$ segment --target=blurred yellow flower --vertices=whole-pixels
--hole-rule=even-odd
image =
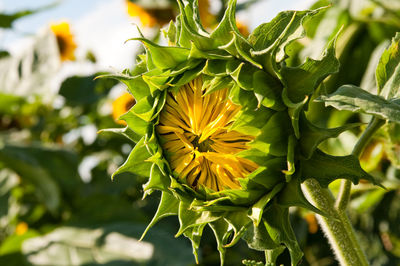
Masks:
[[[160,115],[160,122],[156,127],[157,131],[161,137],[162,146],[167,153],[172,170],[177,173],[180,179],[184,179],[191,187],[196,188],[203,185],[215,191],[219,191],[227,188],[234,189],[241,188],[237,178],[243,178],[259,167],[252,161],[236,156],[237,153],[248,149],[247,143],[253,140],[253,136],[246,135],[229,129],[241,107],[236,105],[227,98],[228,89],[222,89],[206,95],[201,76],[183,86],[176,93],[168,92],[166,103]]]
[[[25,234],[28,230],[28,224],[24,222],[19,222],[21,223],[18,223],[15,230],[15,234],[17,235],[21,235]]]
[[[61,59],[62,61],[71,60],[75,60],[75,56],[74,53],[77,46],[74,40],[74,37],[70,30],[70,25],[66,22],[62,22],[55,24],[51,24],[50,27],[52,31],[56,37]]]
[[[115,99],[112,105],[112,114],[113,118],[117,123],[122,125],[126,125],[126,122],[122,120],[119,120],[119,117],[127,112],[136,102],[133,96],[129,93],[125,93],[116,99]]]
[[[308,224],[308,230],[310,234],[314,234],[317,233],[318,229],[318,223],[316,217],[314,213],[309,213],[304,216],[306,217],[304,217]]]
[[[138,17],[140,20],[142,25],[148,27],[152,27],[156,25],[157,23],[157,19],[154,17],[148,12],[143,8],[136,4],[128,0],[126,0],[127,10],[128,14],[133,17]]]
[[[249,32],[248,26],[242,22],[237,20],[236,21],[236,25],[239,31],[243,36],[248,37],[250,33]]]
[[[216,24],[216,19],[214,15],[210,12],[210,4],[209,0],[198,0],[199,12],[200,18],[202,25],[206,28],[210,28],[214,25]]]

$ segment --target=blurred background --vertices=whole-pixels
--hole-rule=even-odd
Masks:
[[[138,26],[144,35],[156,42],[166,43],[160,30],[177,15],[177,6],[174,0],[92,0],[88,1],[68,0],[60,1],[38,0],[0,0],[0,265],[195,265],[190,241],[182,237],[173,238],[179,226],[176,218],[167,218],[151,229],[142,242],[137,241],[155,212],[160,195],[156,193],[142,201],[142,185],[147,181],[131,174],[120,174],[112,182],[110,176],[124,161],[135,144],[123,136],[103,129],[118,128],[123,133],[124,123],[117,119],[136,102],[123,85],[108,79],[94,79],[98,75],[134,69],[137,55],[144,51],[139,43],[124,41],[139,35]],[[343,84],[355,84],[374,93],[376,87],[374,73],[380,55],[400,27],[400,0],[342,0],[338,1],[286,0],[238,0],[237,26],[246,37],[257,26],[272,19],[279,11],[291,9],[300,10],[331,5],[310,22],[306,21],[307,36],[291,44],[287,64],[297,66],[307,57],[317,57],[326,43],[342,28],[342,32],[337,42],[337,54],[341,62],[341,72],[325,81],[324,91],[331,92]],[[388,190],[376,188],[369,184],[360,184],[353,189],[350,214],[372,265],[400,265],[400,158],[400,127],[390,123],[380,132],[363,154],[362,166],[380,180]],[[292,208],[291,215],[297,237],[305,254],[301,265],[337,265],[313,214],[301,209]],[[310,106],[310,119],[319,126],[333,127],[347,122],[368,121],[368,117],[326,109],[315,103]],[[199,0],[201,20],[206,29],[212,29],[222,17],[227,0]],[[320,145],[322,149],[336,155],[349,154],[360,131],[355,130]],[[243,259],[263,261],[263,254],[249,249],[241,242],[228,250],[226,265],[239,265]],[[219,255],[211,232],[206,230],[201,244],[200,265],[219,265]],[[289,266],[288,252],[279,257],[279,262]],[[333,183],[330,188],[335,192],[339,184]]]

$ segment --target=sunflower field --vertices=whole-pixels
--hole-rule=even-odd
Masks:
[[[171,265],[240,265],[255,266],[268,265],[375,265],[400,266],[400,0],[280,0],[127,0],[78,2],[74,0],[37,2],[4,0],[0,7],[0,265],[11,266],[36,265],[58,266],[65,265]]]

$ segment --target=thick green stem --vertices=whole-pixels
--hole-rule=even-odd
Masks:
[[[329,217],[318,215],[317,216],[318,221],[327,237],[336,256],[341,265],[348,265],[361,266],[368,265],[366,258],[357,240],[353,229],[346,213],[338,210],[335,207],[335,199],[329,190],[322,188],[316,180],[312,179],[308,179],[303,184],[303,190],[307,198],[312,204],[326,213]]]
[[[353,149],[352,154],[357,157],[360,157],[364,149],[371,139],[372,135],[386,122],[375,117],[373,117],[365,131],[363,133]],[[335,207],[340,211],[345,211],[350,198],[351,186],[351,181],[346,179],[341,181],[341,185],[336,202]]]
[[[349,201],[351,188],[351,182],[347,180],[342,181],[341,187],[336,201],[329,189],[322,188],[316,180],[309,179],[303,183],[303,189],[306,196],[311,203],[318,208],[326,212],[329,217],[317,216],[319,223],[327,237],[334,252],[341,265],[368,265],[368,262],[360,246],[346,212],[346,208]],[[375,132],[383,125],[385,121],[375,118],[373,118],[355,146],[353,150],[352,154],[359,157]]]

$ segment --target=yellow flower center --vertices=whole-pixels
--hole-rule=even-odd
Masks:
[[[243,134],[229,129],[241,107],[228,100],[228,89],[222,89],[206,95],[201,76],[183,86],[176,93],[168,92],[166,103],[160,115],[160,121],[156,128],[162,140],[162,146],[166,154],[172,169],[181,179],[185,180],[191,187],[196,188],[203,185],[216,191],[227,189],[240,189],[238,178],[244,178],[259,166],[252,161],[240,157],[235,154],[249,148],[247,144],[255,138],[252,136]]]

